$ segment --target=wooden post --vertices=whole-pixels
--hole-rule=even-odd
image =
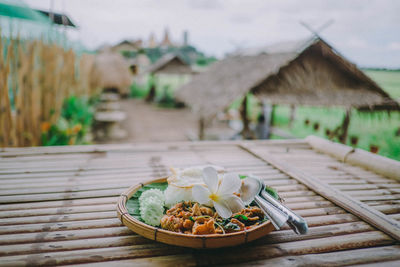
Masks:
[[[250,137],[249,120],[247,116],[247,98],[248,100],[247,94],[246,94],[242,102],[242,104],[240,108],[240,113],[243,125],[243,128],[241,133],[243,138],[244,139],[248,139],[246,138]]]
[[[204,140],[204,139],[205,123],[204,118],[200,118],[199,121],[199,132],[198,134],[199,140]]]
[[[343,122],[341,128],[341,134],[339,138],[340,142],[344,144],[346,143],[348,132],[348,128],[350,123],[351,109],[352,108],[347,108],[346,111],[345,118],[344,116]]]
[[[291,128],[293,124],[295,118],[296,106],[294,105],[290,105],[290,112],[289,123],[289,127]]]
[[[274,124],[275,107],[277,105],[272,104],[271,107],[271,111],[270,115],[271,113],[270,122],[270,126],[272,127]]]
[[[269,131],[268,138],[269,140],[271,135],[273,124],[274,126],[274,120],[275,110],[275,106],[277,105],[272,104],[271,107],[270,116],[270,120]]]
[[[156,96],[156,79],[155,74],[151,73],[149,78],[150,80],[151,85],[148,93],[145,99],[146,102],[153,102]]]
[[[268,139],[270,134],[270,115],[271,107],[263,101],[262,103],[261,101],[261,113],[258,117],[257,120],[257,124],[255,130],[255,137],[258,139]]]

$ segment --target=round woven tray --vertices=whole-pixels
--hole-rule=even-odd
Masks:
[[[127,200],[130,199],[135,192],[145,185],[153,183],[157,183],[166,182],[166,177],[153,180],[133,186],[130,188],[119,197],[117,207],[118,217],[124,225],[133,231],[149,239],[172,245],[196,248],[216,248],[240,245],[257,239],[264,236],[274,230],[272,223],[268,221],[261,224],[246,231],[242,231],[234,233],[205,235],[195,235],[172,232],[148,225],[138,220],[129,214],[126,207]]]

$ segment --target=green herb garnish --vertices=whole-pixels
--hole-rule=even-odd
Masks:
[[[249,220],[248,219],[248,217],[242,214],[238,214],[233,217],[240,220],[241,219],[245,221]]]
[[[267,186],[265,186],[265,191],[270,195],[277,200],[281,199],[280,198],[277,192],[274,188]]]
[[[195,219],[191,216],[190,215],[189,219],[194,222],[195,222]]]
[[[239,175],[240,179],[244,179],[248,177],[247,175]]]

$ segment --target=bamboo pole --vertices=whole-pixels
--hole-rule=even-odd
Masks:
[[[5,101],[4,92],[5,88],[3,85],[4,81],[6,77],[4,72],[5,68],[4,69],[3,49],[3,41],[1,35],[1,31],[0,34],[0,83],[0,143],[1,147],[5,147],[6,146],[4,141],[5,137],[4,138],[5,132],[4,126],[5,116]]]
[[[205,134],[205,122],[204,118],[200,118],[199,121],[199,132],[198,134],[199,140],[204,140]]]
[[[296,108],[296,106],[294,105],[290,105],[290,110],[289,123],[289,127],[292,128],[294,120],[295,120]]]
[[[12,127],[11,112],[11,108],[9,95],[8,88],[8,77],[10,70],[10,53],[8,53],[4,68],[3,79],[3,85],[2,85],[4,92],[3,97],[4,97],[3,101],[5,102],[4,109],[5,107],[5,113],[4,124],[3,129],[4,127],[4,144],[7,146],[11,145],[10,144],[10,130]],[[10,49],[10,44],[7,50],[8,52]]]
[[[275,111],[276,105],[271,105],[271,114],[270,125],[271,129],[273,125],[274,127],[275,122],[274,119],[275,115]]]
[[[339,137],[339,139],[342,144],[346,144],[347,137],[348,133],[348,129],[350,124],[351,110],[351,108],[347,108],[346,111],[345,116],[342,123],[341,130],[341,134]]]
[[[371,153],[361,149],[354,149],[350,147],[340,144],[336,143],[314,136],[310,136],[305,139],[315,150],[328,154],[346,163],[362,167],[395,180],[400,181],[400,162]]]
[[[245,95],[240,108],[240,113],[243,125],[243,128],[241,133],[243,138],[243,139],[247,139],[251,138],[251,133],[249,127],[249,120],[247,115],[248,105],[248,98],[247,94]]]

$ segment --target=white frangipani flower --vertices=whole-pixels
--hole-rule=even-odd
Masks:
[[[225,174],[223,178],[219,181],[217,172],[213,167],[208,167],[203,169],[203,179],[207,187],[200,185],[195,185],[192,189],[192,194],[195,201],[215,208],[219,215],[223,218],[229,218],[232,214],[240,211],[244,208],[244,204],[242,200],[237,196],[232,193],[238,192],[242,184],[239,175],[231,173]]]

